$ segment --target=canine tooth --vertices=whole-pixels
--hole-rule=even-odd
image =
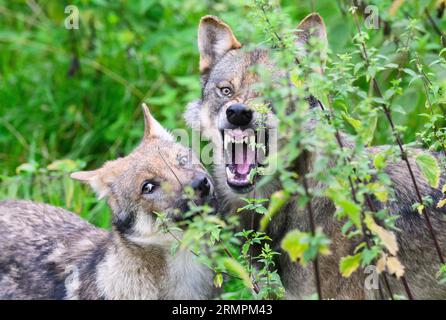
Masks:
[[[255,143],[255,138],[254,136],[250,136],[249,139],[250,140],[249,145],[251,147],[252,151],[255,151],[256,146]]]
[[[225,138],[225,148],[229,148],[231,143],[231,137],[228,135],[226,135]]]
[[[235,174],[232,173],[228,167],[226,167],[227,178],[228,177],[230,179],[234,179],[235,175]]]

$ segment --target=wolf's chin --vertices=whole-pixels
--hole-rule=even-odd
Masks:
[[[226,166],[226,181],[228,185],[235,193],[244,194],[251,192],[254,189],[255,185],[255,177],[250,178],[250,176],[251,170],[255,168],[257,166],[251,165],[249,166],[253,168],[251,169],[250,169],[248,174],[240,175],[237,173],[233,173],[233,170],[230,169],[230,165]]]

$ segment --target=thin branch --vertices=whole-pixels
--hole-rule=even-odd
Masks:
[[[409,172],[410,177],[418,199],[419,204],[423,206],[422,212],[426,222],[430,235],[432,239],[438,256],[441,263],[443,264],[445,263],[444,258],[430,220],[430,215],[426,208],[424,204],[423,198],[419,189],[417,181],[414,174],[406,152],[399,134],[395,127],[391,114],[389,106],[385,104],[380,104],[380,106],[383,110],[387,120],[391,128],[392,133],[400,151],[401,160],[405,163]],[[366,46],[364,40],[361,40],[360,43],[362,49],[361,54],[365,63],[367,68],[370,66],[370,62]],[[382,98],[383,94],[375,77],[371,79],[374,90],[378,96]],[[361,34],[361,30],[357,14],[353,13],[355,23],[358,33]]]
[[[439,35],[442,40],[445,36],[444,34],[435,21],[430,14],[428,8],[426,7],[424,11],[424,12],[428,19],[435,32]]]
[[[311,201],[311,195],[309,191],[307,178],[304,172],[302,175],[302,180],[305,192],[307,199],[307,210],[309,215],[311,232],[314,237],[315,234],[315,226],[314,215],[312,206]],[[318,253],[313,261],[313,265],[315,277],[315,284],[319,300],[323,299],[321,286],[320,279],[320,272],[319,268]],[[265,21],[272,32],[280,44],[282,48],[286,47],[284,41],[273,28],[264,7],[261,4],[260,8],[263,14]],[[294,101],[292,95],[291,88],[291,84],[289,72],[287,72],[288,88],[289,88],[288,95],[288,102],[294,109]],[[295,61],[299,65],[299,61],[296,56]],[[300,146],[296,146],[299,148]]]
[[[250,275],[253,286],[253,290],[257,295],[260,291],[260,288],[258,284],[252,276],[253,275]],[[234,256],[224,244],[219,240],[219,242],[223,247],[223,249],[227,256],[233,259],[233,260],[237,260],[236,259]]]
[[[260,7],[264,16],[265,20],[265,21],[270,29],[273,33],[276,38],[281,45],[284,46],[283,40],[282,39],[275,30],[274,30],[270,21],[263,5],[260,5]]]
[[[305,194],[307,201],[306,205],[308,214],[309,215],[310,229],[313,236],[316,234],[316,229],[313,210],[312,205],[312,197],[310,192],[306,175],[308,167],[306,159],[305,149],[300,145],[295,146],[299,149],[303,150],[302,158],[304,163],[302,172],[299,172],[299,166],[297,163],[299,156],[295,161],[293,168],[295,172],[300,173]],[[318,299],[323,300],[322,291],[320,278],[319,261],[319,253],[313,260],[313,265],[315,280],[315,284],[317,291]],[[295,110],[295,105],[291,89],[292,88],[289,71],[287,73],[288,89],[288,106],[291,110]]]
[[[432,83],[427,75],[422,68],[421,60],[420,59],[418,55],[417,58],[417,63],[419,67],[419,73],[422,78],[424,91],[425,92],[426,100],[429,106],[429,109],[432,116],[433,114],[433,105],[430,99],[429,92],[429,86],[433,84]],[[442,144],[441,142],[442,151],[444,156],[446,157],[446,149],[443,142]]]
[[[307,200],[307,205],[306,203],[308,214],[309,214],[310,228],[313,236],[315,236],[316,232],[315,220],[314,219],[314,214],[312,206],[312,200],[311,195],[309,191],[308,182],[305,174],[302,174],[302,180],[305,193]],[[318,296],[319,300],[323,299],[321,285],[320,281],[319,258],[317,254],[313,261],[313,265],[315,273],[315,279]],[[304,168],[307,168],[307,163],[305,154],[304,156],[303,154]]]
[[[444,0],[442,0],[438,8],[437,9],[437,18],[440,19],[443,17],[445,9],[446,9],[446,1]]]
[[[326,117],[329,124],[335,128],[335,137],[339,147],[342,152],[344,149],[344,145],[339,131],[334,125],[332,120],[333,118],[333,109],[329,106],[329,112]],[[363,207],[361,205],[361,227],[364,240],[368,249],[372,248],[371,247],[370,239],[366,231],[366,228],[364,222],[365,215]],[[357,198],[357,192],[351,176],[350,174],[348,177],[351,195],[354,202],[359,205],[360,204]],[[386,274],[383,274],[384,281],[386,288],[389,293],[390,298],[394,300],[393,293],[389,284]],[[366,200],[371,211],[377,212],[376,208],[373,203],[369,195],[365,194]],[[351,163],[351,158],[347,156],[343,159],[345,164]],[[320,108],[324,113],[326,109],[318,99],[317,101]],[[381,299],[384,299],[384,296],[380,286],[379,287]],[[362,182],[357,175],[355,180],[357,184]],[[413,297],[409,288],[407,291],[409,297]],[[356,172],[355,168],[354,170],[355,174]]]

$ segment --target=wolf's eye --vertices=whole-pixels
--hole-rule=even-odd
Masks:
[[[157,185],[154,183],[150,181],[145,181],[142,185],[141,189],[141,193],[144,194],[148,194],[152,193],[155,189]]]
[[[178,158],[178,162],[181,167],[184,167],[188,162],[188,156],[181,156]]]
[[[225,96],[229,96],[232,95],[232,89],[228,87],[223,87],[220,89],[221,93]]]

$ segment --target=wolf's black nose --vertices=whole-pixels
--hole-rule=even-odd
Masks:
[[[226,111],[227,118],[228,122],[234,125],[239,126],[244,126],[248,125],[251,121],[253,116],[252,112],[246,105],[242,104],[234,104],[229,107]]]
[[[204,176],[199,176],[193,180],[191,185],[194,190],[199,197],[203,198],[209,195],[211,186],[208,178]]]

